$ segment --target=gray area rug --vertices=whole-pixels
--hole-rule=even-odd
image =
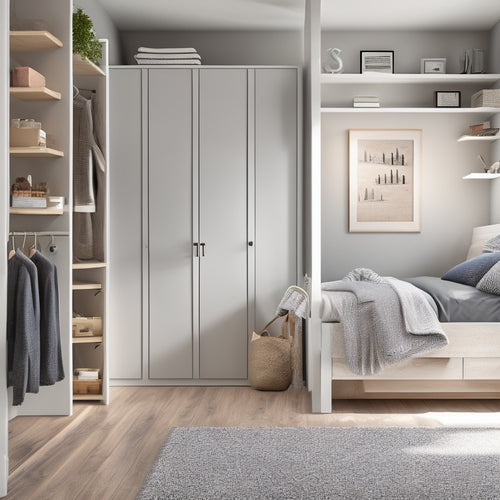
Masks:
[[[289,428],[173,428],[137,499],[399,499],[500,499],[500,429],[472,428],[343,428],[335,427]]]

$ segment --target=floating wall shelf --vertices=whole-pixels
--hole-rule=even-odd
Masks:
[[[22,100],[29,101],[61,100],[61,93],[52,90],[45,87],[10,87],[10,95]]]
[[[47,31],[10,31],[10,50],[14,52],[31,51],[39,51],[63,47],[63,43],[56,37]]]
[[[10,147],[9,151],[12,158],[13,157],[64,157],[64,152],[50,148],[33,146],[31,147]]]

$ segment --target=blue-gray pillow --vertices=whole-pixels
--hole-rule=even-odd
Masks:
[[[489,271],[485,274],[477,284],[476,288],[480,290],[491,294],[500,295],[500,262],[498,262],[493,266],[491,267]]]
[[[441,279],[459,283],[475,287],[481,279],[500,259],[500,252],[496,252],[492,253],[486,253],[465,261],[452,268],[446,273],[442,277]]]

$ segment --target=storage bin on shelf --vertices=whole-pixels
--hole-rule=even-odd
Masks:
[[[102,336],[102,317],[78,317],[72,319],[72,325],[73,337],[90,337],[95,336],[97,337]]]

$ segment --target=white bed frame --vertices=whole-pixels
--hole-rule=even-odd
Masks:
[[[371,376],[358,376],[350,371],[346,365],[343,332],[341,323],[321,323],[321,340],[319,384],[312,388],[313,407],[316,400],[316,407],[312,410],[327,413],[332,412],[332,399],[361,398],[454,398],[500,398],[500,323],[440,323],[449,339],[449,345],[440,349],[385,368],[381,373]]]

